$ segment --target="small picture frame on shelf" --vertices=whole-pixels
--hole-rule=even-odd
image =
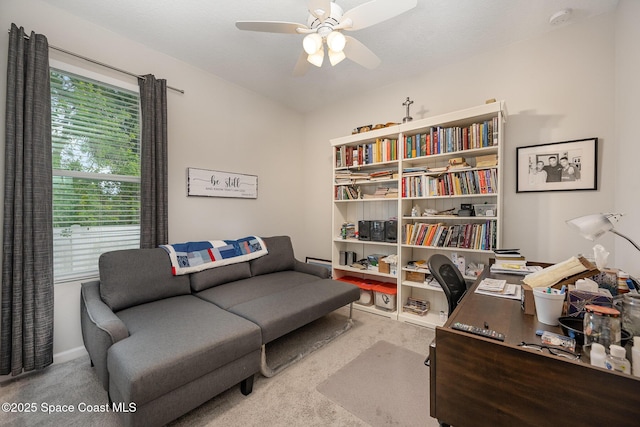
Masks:
[[[563,191],[578,190],[597,190],[597,148],[598,138],[584,139],[521,147],[516,148],[516,193],[527,192]]]

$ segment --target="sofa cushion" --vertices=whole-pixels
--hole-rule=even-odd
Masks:
[[[298,285],[293,288],[254,299],[228,308],[229,311],[245,318],[260,326],[262,333],[263,344],[270,342],[335,310],[360,299],[360,291],[358,287],[348,283],[327,279],[322,279]]]
[[[135,402],[140,406],[234,361],[249,353],[256,353],[255,367],[259,369],[259,352],[261,341],[261,330],[254,324],[192,295],[187,295],[157,301],[123,310],[117,314],[129,328],[130,336],[110,347],[107,360],[111,384],[117,388],[118,394],[126,401]],[[255,372],[247,372],[247,377],[251,375]]]
[[[191,288],[194,292],[198,292],[219,285],[251,277],[251,270],[248,262],[243,262],[241,263],[218,267],[200,272],[190,274],[190,278]]]
[[[171,266],[168,254],[160,248],[152,249],[136,249],[112,251],[102,254],[99,259],[100,283],[100,294],[103,301],[114,311],[157,300],[190,293],[189,277],[185,276],[172,276]]]
[[[257,276],[217,286],[197,293],[196,296],[213,303],[224,309],[249,301],[275,293],[282,292],[307,282],[322,280],[316,276],[294,271],[283,271],[275,273]]]
[[[264,243],[267,246],[268,254],[260,258],[249,261],[251,268],[251,272],[253,276],[294,269],[295,259],[292,244],[289,236],[275,236],[263,238]]]

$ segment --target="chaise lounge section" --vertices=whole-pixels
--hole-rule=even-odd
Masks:
[[[113,402],[129,411],[120,413],[125,425],[162,425],[193,409],[239,382],[244,395],[252,391],[253,375],[260,371],[266,376],[272,376],[285,366],[272,369],[266,365],[265,344],[360,298],[357,286],[327,279],[329,270],[295,260],[289,236],[263,238],[268,254],[260,258],[181,276],[172,276],[168,254],[161,248],[118,251],[103,254],[100,259],[100,280],[82,284],[81,319],[84,342],[98,376]],[[352,326],[350,320],[339,334]]]

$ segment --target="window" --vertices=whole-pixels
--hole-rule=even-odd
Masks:
[[[54,276],[56,282],[74,280],[97,275],[99,257],[103,252],[120,249],[138,248],[140,239],[140,124],[139,93],[57,69],[51,68],[53,191]]]

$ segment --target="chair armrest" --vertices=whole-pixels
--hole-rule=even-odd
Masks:
[[[300,272],[314,275],[319,277],[325,279],[330,277],[330,272],[327,268],[317,265],[313,264],[305,263],[296,259],[294,266],[294,270]]]
[[[108,391],[107,352],[110,346],[123,339],[129,336],[128,329],[122,321],[101,299],[99,289],[100,281],[92,281],[81,284],[81,325],[84,344],[92,362],[96,368],[98,376],[101,380],[104,386]]]

